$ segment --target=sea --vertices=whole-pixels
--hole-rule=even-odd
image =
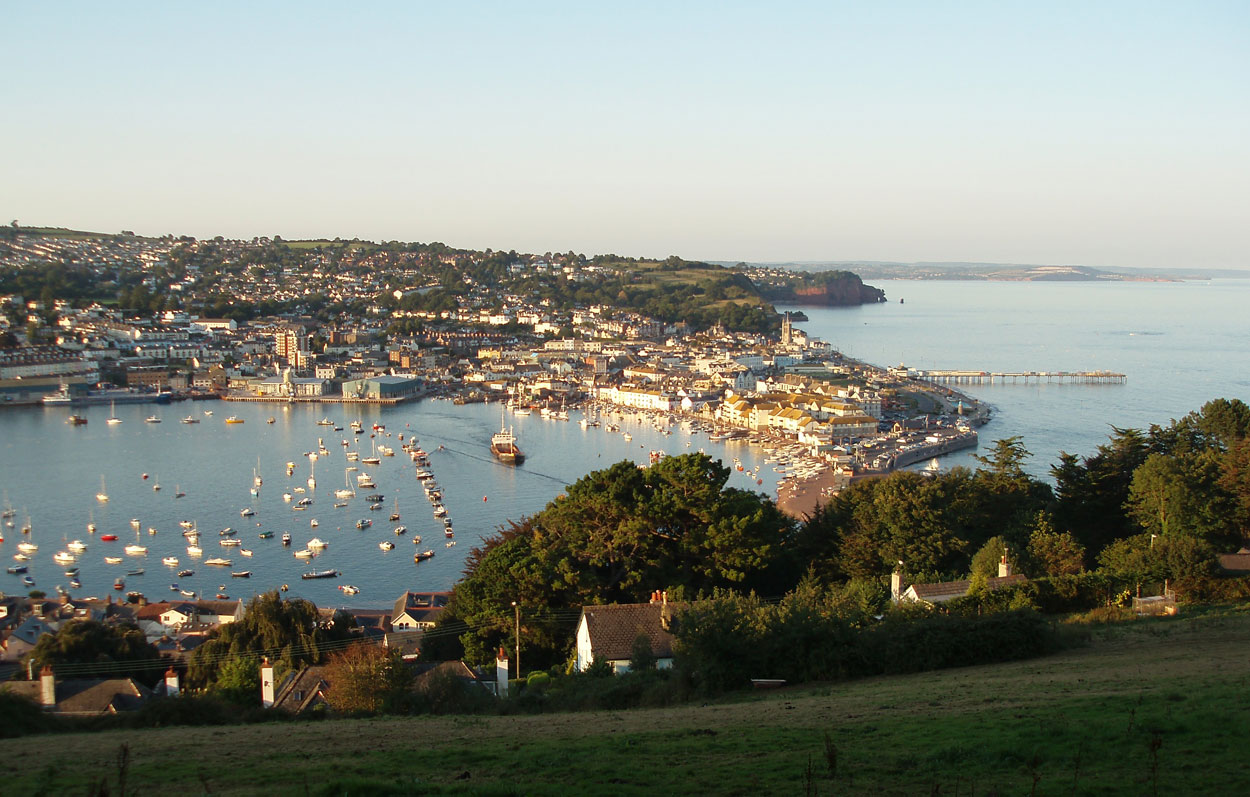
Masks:
[[[797,326],[852,358],[883,366],[905,365],[917,369],[966,370],[994,372],[1107,370],[1127,375],[1123,384],[1082,384],[1039,381],[950,386],[993,406],[992,420],[979,431],[982,455],[997,440],[1018,435],[1031,455],[1025,466],[1030,473],[1045,480],[1062,451],[1087,457],[1118,428],[1144,428],[1182,417],[1214,398],[1250,400],[1250,326],[1244,314],[1250,305],[1250,278],[1175,282],[1096,282],[875,280],[870,283],[886,291],[887,302],[850,308],[778,307],[805,312],[810,320]],[[966,451],[943,458],[942,464],[976,467],[978,451]]]
[[[582,475],[623,460],[646,465],[654,451],[674,454],[703,451],[730,466],[729,485],[774,495],[778,476],[763,450],[743,442],[718,442],[675,425],[662,431],[637,414],[615,418],[622,431],[580,427],[581,410],[571,410],[568,422],[506,414],[500,405],[427,400],[391,407],[210,401],[76,408],[89,424],[68,426],[69,408],[0,408],[0,502],[15,508],[15,528],[3,528],[0,558],[10,567],[25,523],[39,548],[26,563],[37,588],[51,595],[70,581],[52,557],[76,539],[88,545],[77,561],[82,597],[140,591],[151,601],[178,600],[183,590],[242,599],[281,586],[324,607],[388,608],[403,591],[448,590],[461,576],[471,550],[501,528],[539,511]],[[887,303],[851,308],[801,308],[811,319],[799,326],[854,358],[884,366],[995,371],[1114,370],[1128,375],[1124,385],[1038,383],[959,387],[994,407],[991,421],[980,430],[982,452],[1000,437],[1019,436],[1032,455],[1026,466],[1043,479],[1062,451],[1088,456],[1115,427],[1143,427],[1181,417],[1215,397],[1250,399],[1250,327],[1240,314],[1250,303],[1250,279],[1159,283],[882,281]],[[401,446],[400,434],[427,450],[455,535],[447,539]],[[489,437],[504,424],[513,427],[526,458],[520,466],[503,465],[489,454]],[[357,480],[351,465],[371,474],[376,484],[337,508],[333,491]],[[367,456],[377,445],[395,449],[375,467],[347,461],[345,451]],[[179,523],[195,523],[204,555],[190,557]],[[329,545],[311,562],[292,556],[316,536]],[[0,573],[0,593],[26,594],[20,575]],[[944,457],[942,465],[976,465],[971,451]],[[242,547],[221,548],[219,531],[233,527]],[[337,579],[302,580],[302,572],[336,569]],[[218,555],[232,560],[228,568],[205,566],[203,561]],[[128,556],[121,551],[126,544],[146,545],[146,555]],[[370,511],[364,495],[382,493],[381,508]],[[435,557],[415,564],[413,554],[428,549]],[[279,541],[286,530],[293,536],[290,548]],[[358,586],[359,594],[346,595],[342,585]],[[363,434],[352,433],[353,420],[362,421]],[[313,499],[306,509],[295,509],[300,498]],[[105,557],[122,556],[122,564],[105,564]],[[169,555],[180,559],[175,567],[161,563]],[[126,583],[122,592],[112,590],[118,576]],[[246,570],[251,578],[231,578],[231,572]],[[104,423],[114,412],[122,424]],[[253,496],[254,476],[263,482]],[[328,454],[310,458],[323,445]],[[224,423],[233,414],[244,423]]]

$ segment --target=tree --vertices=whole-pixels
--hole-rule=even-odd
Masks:
[[[195,686],[214,686],[222,674],[221,663],[240,656],[256,659],[265,654],[278,668],[292,668],[304,664],[315,664],[325,660],[327,647],[331,649],[349,638],[354,621],[348,613],[338,611],[329,622],[323,622],[315,605],[304,599],[283,600],[275,589],[250,600],[242,620],[222,626],[191,655],[188,671],[188,681]]]
[[[1218,543],[1235,542],[1240,535],[1235,498],[1221,486],[1223,458],[1213,451],[1173,456],[1154,453],[1134,472],[1126,507],[1131,517],[1147,532],[1163,536],[1180,534],[1207,538]]]
[[[375,644],[362,642],[352,645],[343,651],[332,655],[325,667],[324,676],[329,685],[324,697],[335,712],[349,713],[373,713],[393,711],[403,706],[413,682],[412,672],[406,667],[397,651],[386,651]]]
[[[24,659],[24,664],[36,673],[46,665],[50,665],[55,672],[59,668],[63,676],[80,673],[85,675],[106,674],[112,677],[134,676],[150,683],[155,681],[166,666],[158,649],[146,641],[145,635],[137,626],[130,624],[107,624],[99,621],[74,619],[69,621],[54,634],[44,634]]]
[[[989,539],[974,555],[971,562],[971,574],[973,578],[981,577],[986,578],[998,577],[999,572],[999,565],[1005,555],[1014,572],[1020,572],[1020,556],[1019,552],[1010,548],[1002,537],[995,536]]]
[[[1084,568],[1084,549],[1070,532],[1055,532],[1047,517],[1040,517],[1030,537],[1027,550],[1029,559],[1036,573],[1047,576],[1071,575],[1082,572]]]
[[[645,633],[638,633],[631,646],[630,671],[653,670],[656,666],[656,658],[653,652],[650,637]]]

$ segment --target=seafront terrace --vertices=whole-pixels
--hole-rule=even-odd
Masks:
[[[1128,377],[1122,373],[1101,370],[1093,371],[1035,371],[1001,372],[964,370],[913,370],[908,374],[912,378],[925,381],[964,384],[977,384],[1051,382],[1081,384],[1124,384]]]

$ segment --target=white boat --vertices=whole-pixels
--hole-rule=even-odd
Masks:
[[[67,544],[68,549],[76,553],[82,553],[87,549],[87,545],[80,540],[76,540],[72,541]]]
[[[387,551],[391,550],[395,547],[393,543],[387,540],[384,540],[378,543],[381,550]]]
[[[361,591],[359,588],[351,585],[340,585],[339,589],[346,594],[351,595],[357,594]]]
[[[188,555],[193,557],[197,557],[202,555],[202,549],[197,545],[189,545],[186,550]]]
[[[53,555],[54,562],[58,564],[67,564],[72,563],[75,559],[74,555],[66,551],[59,551]]]
[[[137,531],[142,526],[138,518],[131,518],[130,523],[131,527]]]
[[[316,518],[312,518],[310,522],[310,526],[315,528],[320,524]]]
[[[236,547],[242,545],[242,541],[238,539],[230,538],[219,540],[219,545],[225,547]]]
[[[402,526],[398,526],[393,530],[396,535],[401,535],[406,534],[408,530],[406,526],[400,525]]]
[[[148,549],[144,546],[133,544],[125,546],[124,552],[129,555],[145,555]]]
[[[111,403],[111,413],[110,417],[106,419],[106,424],[111,425],[116,425],[122,423],[122,420],[116,416],[115,411],[115,401]]]
[[[185,417],[180,421],[184,424],[196,424],[200,422],[198,419],[193,416],[189,415]]]
[[[240,515],[244,517],[249,517],[255,515],[255,511],[250,508],[244,508],[240,511]]]
[[[101,479],[101,490],[95,495],[98,502],[108,502],[109,498],[106,490],[104,477],[102,474]]]
[[[307,549],[294,552],[294,557],[302,559],[310,558],[314,555],[313,551]]]
[[[240,548],[239,553],[243,556],[249,557],[253,556],[253,551],[249,549]]]
[[[231,560],[223,558],[210,558],[203,563],[206,565],[227,567],[232,565]]]
[[[307,543],[307,547],[311,549],[316,548],[320,549],[328,547],[328,543],[318,538],[315,537]]]
[[[335,497],[342,499],[348,499],[354,497],[356,494],[355,490],[351,488],[350,473],[350,467],[345,473],[345,480],[346,484],[345,488],[339,489],[335,491]]]
[[[122,557],[104,557],[104,563],[114,565],[119,564],[123,561]]]
[[[161,423],[161,418],[155,415],[146,417],[144,422],[154,424]]]
[[[177,566],[179,563],[179,559],[174,556],[167,556],[162,559],[162,563],[168,566]]]
[[[180,527],[184,529],[194,529],[194,523],[188,520],[184,520],[179,522]]]
[[[290,493],[284,493],[282,497],[285,502],[289,502],[293,500],[293,495]]]
[[[38,550],[38,545],[30,542],[22,542],[17,545],[18,550],[24,553],[32,553]]]

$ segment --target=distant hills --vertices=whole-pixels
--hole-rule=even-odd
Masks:
[[[764,268],[776,268],[800,271],[822,271],[830,269],[849,269],[865,279],[982,280],[1023,281],[1173,281],[1221,278],[1250,278],[1250,271],[1232,269],[1150,268],[1130,268],[1104,269],[1078,265],[1044,265],[966,262],[907,262],[856,260],[852,261],[810,261],[750,262],[745,265]],[[727,261],[710,261],[720,265],[743,265]]]

